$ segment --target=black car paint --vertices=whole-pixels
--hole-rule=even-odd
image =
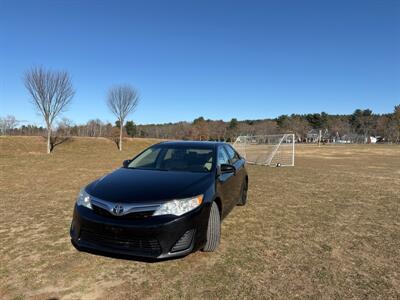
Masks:
[[[156,216],[139,220],[124,220],[116,218],[109,218],[99,215],[87,208],[75,206],[73,220],[71,226],[71,236],[73,244],[79,249],[96,250],[120,254],[144,257],[163,258],[185,255],[203,247],[206,241],[208,219],[212,202],[216,201],[220,209],[222,219],[226,217],[233,208],[238,203],[244,180],[247,180],[247,173],[245,169],[245,160],[241,158],[233,164],[235,172],[222,172],[216,163],[216,152],[219,145],[225,145],[224,143],[212,142],[169,142],[176,146],[181,144],[214,149],[214,160],[212,170],[208,172],[198,172],[164,171],[121,168],[93,182],[86,187],[86,191],[92,196],[114,202],[123,203],[148,202],[152,201],[159,202],[188,197],[204,194],[203,203],[196,209],[178,217],[169,215],[163,216]],[[104,247],[96,243],[88,243],[80,238],[80,232],[82,228],[95,232],[101,232],[116,237],[121,235],[125,236],[146,237],[151,236],[158,240],[162,249],[162,253],[156,256],[145,253],[134,253],[121,249]],[[196,229],[193,241],[188,249],[175,253],[170,253],[171,249],[177,241],[186,231]]]
[[[94,182],[87,187],[86,191],[91,195],[98,198],[121,203],[127,203],[170,200],[176,198],[183,198],[201,194],[205,187],[210,185],[212,181],[209,173],[205,173],[170,171],[163,171],[136,169],[120,168],[108,175]]]

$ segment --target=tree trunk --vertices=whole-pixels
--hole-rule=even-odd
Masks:
[[[120,130],[119,145],[119,150],[122,151],[122,141],[123,127],[123,123],[121,120],[120,125]]]
[[[50,154],[51,150],[51,126],[49,125],[47,125],[47,154]]]

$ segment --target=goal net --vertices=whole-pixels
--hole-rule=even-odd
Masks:
[[[294,166],[294,152],[295,140],[294,134],[279,134],[275,135],[244,136],[239,136],[232,146],[245,158],[248,163],[261,165],[274,166]]]

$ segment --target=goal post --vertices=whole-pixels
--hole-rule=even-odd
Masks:
[[[294,166],[295,140],[294,134],[278,134],[274,135],[267,135],[239,136],[233,144],[233,147],[245,158],[248,163],[253,164],[271,166]]]

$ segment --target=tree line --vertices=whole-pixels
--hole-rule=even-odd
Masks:
[[[113,124],[97,119],[90,120],[85,124],[77,125],[67,118],[60,119],[52,135],[60,137],[80,136],[95,137],[107,137],[113,139],[116,143],[120,141],[121,131],[124,137],[136,137],[166,139],[203,140],[233,141],[240,135],[266,135],[286,133],[294,133],[298,142],[306,142],[308,137],[313,130],[322,131],[324,139],[333,140],[347,140],[353,142],[365,142],[367,137],[372,136],[380,137],[383,142],[400,143],[400,105],[396,105],[392,113],[384,114],[375,114],[369,109],[358,109],[348,115],[332,115],[322,112],[322,113],[282,115],[273,119],[251,120],[238,120],[234,118],[227,122],[222,120],[212,120],[199,117],[190,122],[182,122],[159,124],[136,125],[133,121],[122,122],[118,120]],[[14,128],[2,129],[2,134],[23,135],[46,135],[46,128],[29,125],[24,125],[17,127],[18,123],[13,116],[0,119],[0,124],[13,124]],[[121,129],[120,123],[125,124]]]
[[[331,115],[324,112],[320,113],[283,115],[273,119],[249,120],[243,120],[239,121],[234,118],[227,122],[220,120],[207,120],[202,117],[197,118],[191,122],[183,122],[163,124],[138,125],[136,131],[137,136],[170,139],[218,140],[228,141],[232,142],[240,135],[267,135],[287,133],[294,133],[298,142],[306,142],[310,132],[321,130],[324,134],[323,138],[330,141],[337,140],[347,140],[353,142],[365,141],[370,136],[380,137],[381,141],[396,143],[400,143],[400,105],[396,105],[394,109],[393,113],[383,114],[375,114],[369,109],[358,109],[349,115]]]

